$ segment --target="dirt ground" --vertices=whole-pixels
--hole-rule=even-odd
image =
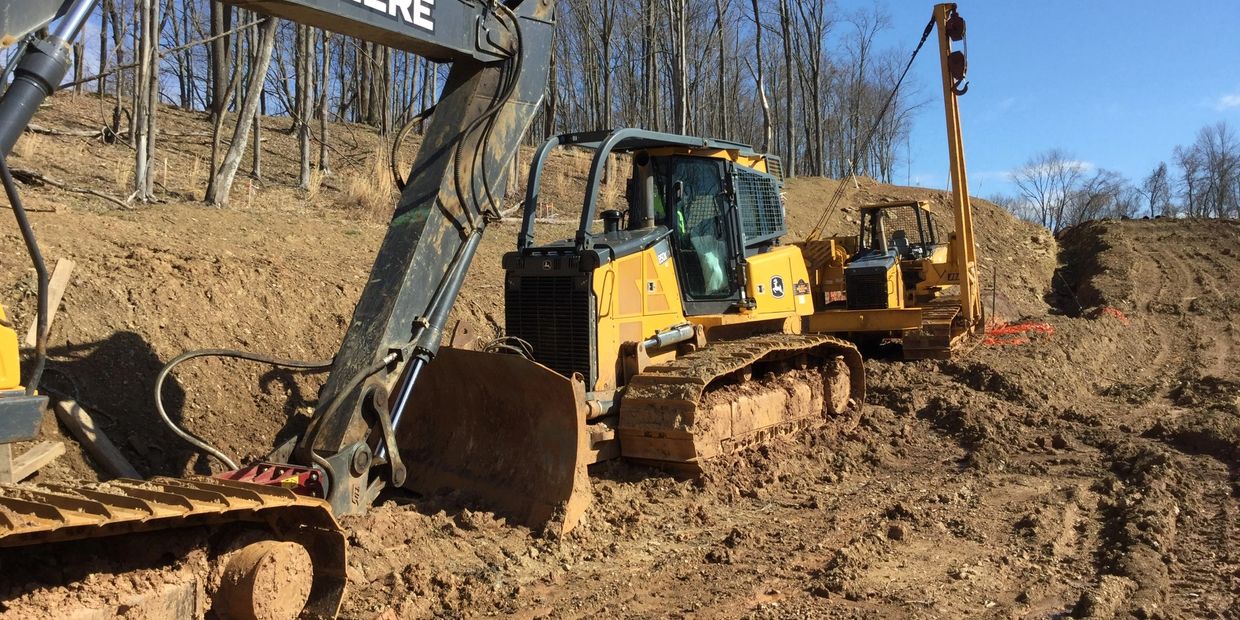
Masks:
[[[592,470],[593,504],[580,527],[563,540],[552,540],[445,497],[391,497],[366,515],[343,520],[350,533],[349,593],[342,615],[349,618],[464,617],[1051,617],[1240,618],[1240,504],[1240,340],[1234,318],[1240,308],[1240,222],[1134,221],[1090,223],[1053,237],[981,200],[974,202],[987,310],[1005,322],[1036,326],[1025,334],[996,334],[953,361],[900,362],[883,349],[866,362],[870,394],[857,430],[842,436],[823,431],[723,459],[701,480],[684,480],[631,463],[609,462]],[[231,209],[195,205],[193,189],[169,195],[169,202],[123,209],[97,199],[50,188],[27,188],[29,206],[56,210],[32,215],[48,258],[72,258],[78,265],[52,332],[48,388],[81,400],[143,474],[205,473],[222,467],[188,449],[157,423],[152,403],[153,378],[162,364],[187,349],[223,346],[313,360],[334,354],[384,228],[348,190],[346,180],[375,168],[365,157],[376,148],[362,129],[340,127],[336,135],[354,136],[355,166],[342,157],[335,176],[313,195],[286,188],[294,173],[292,138],[268,131],[263,183],[238,188]],[[165,392],[175,419],[241,461],[255,459],[303,426],[313,406],[321,375],[277,372],[237,362],[201,361],[181,369]],[[15,164],[73,184],[112,192],[129,151],[85,138],[40,138]],[[516,226],[508,221],[488,232],[455,315],[485,331],[502,326],[501,255],[513,245]],[[0,229],[0,299],[19,325],[27,325],[33,306],[31,273],[12,225]],[[853,231],[857,204],[887,198],[924,198],[945,206],[944,192],[880,185],[864,179],[850,189],[828,230]],[[793,239],[807,233],[836,181],[794,178],[785,189]],[[44,127],[91,127],[98,114],[92,101],[65,99],[39,116]],[[99,478],[95,467],[67,438],[70,450],[32,483]],[[554,215],[571,214],[578,161],[560,159],[556,184],[544,198]],[[187,138],[167,148],[172,170],[193,171],[204,146]],[[201,118],[184,114],[186,132],[203,129]],[[63,434],[49,416],[45,438]],[[548,235],[565,234],[565,225],[548,225]],[[68,158],[100,164],[78,169]]]

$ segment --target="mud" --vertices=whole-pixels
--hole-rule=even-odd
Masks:
[[[856,429],[842,434],[820,429],[718,460],[705,478],[689,479],[618,461],[592,468],[593,502],[580,527],[560,541],[505,522],[453,496],[391,496],[365,516],[348,518],[350,591],[342,615],[351,618],[514,616],[519,618],[632,617],[852,618],[857,617],[1051,617],[1238,618],[1240,574],[1236,528],[1240,518],[1240,372],[1236,366],[1240,223],[1209,221],[1097,222],[1066,231],[1059,239],[977,200],[975,207],[987,310],[1007,321],[1036,321],[1054,327],[1019,344],[975,345],[961,360],[899,362],[881,348],[866,363],[870,393]],[[120,211],[47,188],[29,191],[31,205],[57,206],[58,212],[33,214],[48,256],[76,259],[79,267],[52,332],[53,364],[47,383],[98,410],[105,431],[145,474],[217,469],[160,429],[151,409],[151,382],[160,364],[189,347],[235,346],[303,358],[329,357],[339,341],[383,230],[343,206],[306,207],[277,187],[293,176],[291,138],[272,132],[265,166],[273,186],[251,204],[218,211],[176,201]],[[304,424],[321,378],[206,360],[179,372],[169,392],[178,420],[241,460],[258,456]],[[503,222],[487,234],[456,316],[486,331],[502,322],[499,258],[511,245],[516,225]],[[21,326],[28,322],[33,290],[16,234],[5,228],[0,256],[0,297]],[[833,181],[796,179],[785,191],[793,237],[806,233]],[[943,192],[862,182],[846,196],[846,206],[886,198],[923,197],[945,206]],[[33,482],[97,476],[88,460],[71,446],[70,452]],[[91,108],[65,104],[45,124],[68,127]],[[33,154],[22,166],[89,181]],[[104,162],[125,156],[119,148],[74,144]],[[829,228],[851,232],[856,211],[840,210]],[[547,199],[556,213],[572,212],[566,192]],[[84,600],[101,594],[89,585],[76,594]],[[61,436],[50,416],[44,434]]]

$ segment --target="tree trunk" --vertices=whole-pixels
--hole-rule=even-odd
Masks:
[[[642,22],[643,28],[643,73],[642,104],[647,126],[656,131],[660,131],[659,114],[656,96],[658,85],[657,78],[655,17],[656,9],[655,0],[646,0]]]
[[[266,111],[266,102],[265,77],[267,65],[265,63],[262,69],[263,76],[257,78],[258,92],[258,106],[252,121],[252,132],[253,145],[251,150],[252,158],[250,177],[255,180],[262,180],[262,152],[261,145],[262,125],[261,120]],[[256,83],[253,73],[257,71],[259,62],[257,56],[258,52],[260,54],[257,27],[246,37],[250,48],[249,63],[251,74],[247,82],[252,85]],[[247,98],[249,93],[247,88]]]
[[[232,62],[230,40],[232,36],[221,36],[232,28],[233,9],[229,6],[213,0],[210,3],[210,33],[213,38],[209,47],[209,108],[213,119],[221,116],[227,109],[229,78]]]
[[[152,0],[141,0],[137,8],[140,13],[137,22],[139,30],[139,42],[137,77],[135,84],[135,96],[134,115],[131,124],[135,148],[134,191],[129,199],[144,202],[153,200],[153,175],[152,171],[154,148],[155,111],[158,101],[158,76],[159,60],[157,52],[159,2]]]
[[[688,103],[686,14],[685,16],[686,0],[668,0],[669,19],[671,24],[673,45],[673,132],[681,134],[688,134]]]
[[[330,175],[330,168],[328,146],[328,116],[329,82],[331,59],[329,44],[331,35],[325,30],[321,30],[320,46],[321,66],[319,84],[319,127],[320,135],[319,168],[323,175]]]
[[[764,50],[762,42],[762,25],[759,4],[759,0],[752,0],[752,7],[755,27],[756,45],[756,51],[754,60],[756,67],[756,86],[763,115],[763,139],[760,150],[769,151],[773,142],[773,135],[771,117],[771,111],[765,88],[764,70],[763,66]]]
[[[797,151],[794,112],[793,70],[792,33],[788,0],[780,0],[779,7],[784,52],[785,74],[785,113],[783,118],[785,139],[785,154],[783,162],[788,177],[796,176],[796,157]]]
[[[209,188],[206,200],[210,204],[221,207],[227,207],[230,190],[246,146],[249,131],[254,118],[258,110],[264,80],[274,45],[277,20],[273,18],[265,18],[258,27],[259,34],[255,57],[257,62],[249,77],[249,81],[234,130],[231,143],[218,172],[217,182]]]
[[[558,89],[557,60],[554,46],[549,59],[549,83],[547,95],[544,102],[543,119],[543,140],[548,139],[555,134],[558,99]]]
[[[310,126],[312,87],[311,80],[313,61],[312,33],[308,26],[297,25],[297,45],[295,63],[296,101],[294,118],[297,130],[299,150],[299,180],[298,184],[301,189],[308,189],[310,184],[311,162]]]
[[[727,64],[725,60],[726,46],[725,48],[724,22],[725,0],[715,0],[717,15],[717,21],[716,25],[718,30],[717,45],[718,62],[717,89],[718,136],[725,139],[730,137],[729,125],[727,115],[727,98],[725,88],[725,71]]]
[[[100,13],[99,51],[99,62],[98,75],[104,75],[108,66],[108,57],[110,53],[108,33],[111,10],[112,0],[103,0]],[[98,95],[101,101],[105,95],[108,78],[107,75],[98,81],[96,85]]]

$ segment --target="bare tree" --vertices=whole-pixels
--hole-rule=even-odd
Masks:
[[[1052,149],[1031,157],[1023,166],[1010,173],[1011,181],[1016,185],[1022,197],[1029,202],[1036,213],[1038,223],[1056,233],[1065,225],[1064,216],[1071,198],[1086,170],[1086,166],[1059,149]]]
[[[1203,183],[1201,179],[1202,163],[1202,156],[1195,147],[1176,146],[1173,152],[1173,158],[1180,172],[1177,181],[1178,189],[1183,202],[1183,210],[1185,215],[1192,217],[1202,216],[1203,212],[1200,208],[1201,201],[1199,197]]]
[[[231,30],[234,12],[231,6],[215,1],[210,1],[210,32],[212,39],[209,49],[209,75],[211,86],[210,90],[209,109],[213,119],[221,116],[227,109],[228,101],[230,97],[230,76],[236,72],[230,70],[232,63],[230,36],[226,34]]]
[[[319,169],[325,175],[330,174],[331,170],[329,160],[328,143],[329,139],[328,130],[328,101],[330,89],[329,78],[331,71],[331,62],[330,45],[331,35],[323,29],[320,33],[320,56],[319,83],[319,142],[320,146],[319,155]]]
[[[139,0],[139,26],[138,78],[135,85],[135,103],[132,129],[135,145],[134,190],[130,199],[145,202],[153,200],[154,178],[152,171],[154,159],[154,134],[156,127],[155,117],[159,101],[159,62],[158,49],[160,3],[155,0]]]
[[[1171,183],[1168,168],[1165,162],[1160,162],[1155,168],[1144,180],[1141,187],[1142,195],[1146,201],[1147,213],[1149,217],[1172,215],[1171,210]]]
[[[312,114],[312,97],[314,92],[312,82],[313,68],[313,32],[308,26],[298,25],[296,29],[295,78],[296,97],[293,116],[298,139],[300,160],[298,186],[302,189],[308,189],[310,185],[311,165],[311,139],[310,122]]]
[[[273,18],[266,18],[260,22],[254,57],[255,64],[250,73],[249,80],[234,129],[230,145],[216,176],[215,182],[209,185],[205,201],[213,205],[223,207],[228,205],[229,193],[247,143],[249,131],[259,107],[262,89],[274,45],[277,20]]]
[[[688,133],[689,122],[688,115],[688,64],[686,0],[667,0],[667,7],[672,33],[672,46],[671,50],[673,63],[672,82],[673,132],[683,134]]]
[[[774,141],[770,105],[766,95],[763,59],[765,55],[762,40],[762,30],[763,28],[759,0],[752,0],[753,21],[755,28],[755,47],[757,51],[754,57],[751,67],[755,67],[755,82],[763,115],[762,140],[759,147],[764,150],[770,149]]]
[[[1203,215],[1221,218],[1240,214],[1240,144],[1235,133],[1224,120],[1200,129],[1193,148],[1200,154],[1205,184],[1201,196],[1203,200]]]
[[[1132,205],[1131,196],[1126,195],[1127,180],[1117,172],[1105,169],[1096,169],[1092,175],[1077,175],[1077,184],[1067,186],[1065,210],[1056,223],[1055,231],[1090,220],[1094,220],[1109,217],[1129,217],[1127,211]]]

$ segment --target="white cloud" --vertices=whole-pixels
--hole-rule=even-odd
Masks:
[[[1220,111],[1235,108],[1240,108],[1240,93],[1233,93],[1221,96],[1215,104],[1215,108]]]

